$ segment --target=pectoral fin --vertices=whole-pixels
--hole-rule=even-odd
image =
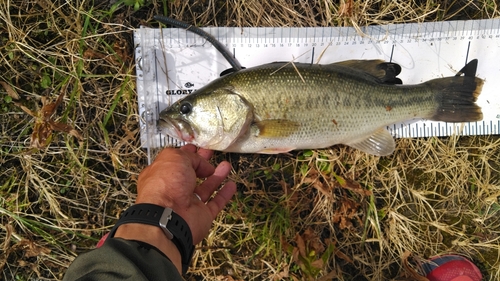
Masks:
[[[369,154],[380,156],[385,156],[390,154],[394,152],[395,147],[395,143],[392,135],[385,129],[381,128],[371,135],[366,138],[356,142],[350,143],[345,143],[348,145],[355,148],[365,152]]]
[[[301,125],[297,122],[284,119],[271,119],[269,120],[264,120],[256,122],[251,125],[251,130],[252,134],[258,137],[271,138],[277,138],[290,136],[290,135],[298,130]]]

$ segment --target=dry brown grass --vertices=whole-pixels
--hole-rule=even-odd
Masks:
[[[69,84],[63,104],[57,109],[54,119],[72,125],[84,136],[83,143],[64,133],[53,133],[50,145],[35,152],[28,147],[34,119],[8,101],[2,88],[0,103],[0,267],[3,280],[58,280],[76,255],[94,247],[95,243],[112,225],[121,210],[133,202],[137,175],[146,164],[146,153],[140,149],[134,71],[132,29],[166,10],[170,16],[202,26],[350,26],[459,19],[491,18],[500,16],[500,10],[496,1],[318,1],[181,1],[149,3],[138,11],[119,3],[113,13],[108,1],[19,1],[0,1],[0,37],[1,81],[7,82],[20,96],[26,107],[35,111],[42,95],[55,99],[64,85]],[[404,279],[407,273],[402,267],[402,259],[408,252],[415,259],[446,253],[458,253],[468,256],[479,265],[487,280],[500,280],[500,141],[498,136],[483,137],[411,139],[398,139],[396,152],[388,157],[373,157],[343,146],[276,156],[217,154],[217,160],[226,159],[233,163],[235,169],[230,177],[238,183],[239,194],[216,222],[208,238],[198,248],[188,280],[304,280],[310,278],[349,280],[375,280]]]

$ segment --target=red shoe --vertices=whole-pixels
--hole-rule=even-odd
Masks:
[[[425,276],[431,281],[482,281],[482,275],[479,269],[470,260],[458,255],[445,255],[431,258],[429,261],[421,264]]]

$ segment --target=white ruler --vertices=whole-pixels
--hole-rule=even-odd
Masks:
[[[479,60],[477,76],[486,80],[478,104],[482,107],[484,119],[478,122],[457,124],[427,121],[414,121],[388,127],[395,137],[414,137],[447,136],[452,134],[473,135],[500,134],[500,19],[483,20],[458,21],[370,26],[357,29],[350,27],[282,28],[202,28],[227,46],[243,66],[247,67],[278,61],[289,61],[326,64],[349,59],[381,59],[395,62],[401,65],[402,71],[399,76],[405,84],[414,84],[435,78],[454,75],[469,61],[475,58]],[[141,138],[143,147],[150,149],[158,148],[168,145],[180,145],[173,139],[160,133],[155,129],[158,113],[172,103],[217,78],[221,72],[231,66],[212,45],[202,38],[186,30],[174,28],[160,29],[141,28],[135,31],[137,84],[139,111],[142,117],[141,124]]]

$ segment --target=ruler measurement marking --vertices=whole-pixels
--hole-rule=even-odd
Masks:
[[[227,28],[225,28],[224,31],[225,31],[224,34],[225,45],[228,50],[230,47],[230,45],[228,35],[229,32]],[[233,54],[232,52],[233,58],[235,58],[235,51],[233,47]]]
[[[466,57],[465,64],[467,64],[468,60],[469,53],[470,49],[471,41],[470,42],[469,40],[467,49],[466,53]]]

